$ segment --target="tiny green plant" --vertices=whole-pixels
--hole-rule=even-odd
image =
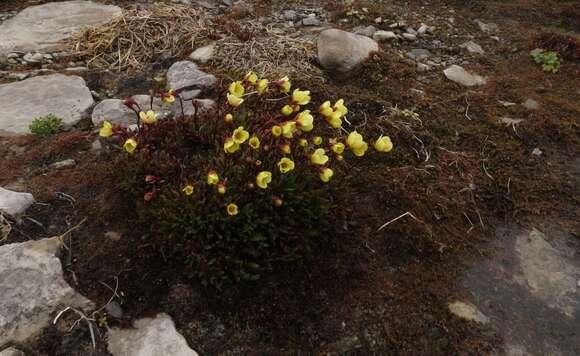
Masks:
[[[38,135],[45,135],[58,133],[62,126],[62,119],[51,113],[48,115],[34,119],[34,120],[29,127],[31,132]]]
[[[557,73],[559,70],[561,64],[559,56],[557,52],[551,51],[546,51],[539,49],[537,49],[533,51],[532,50],[531,55],[535,63],[536,63],[542,66],[543,71],[553,73]]]

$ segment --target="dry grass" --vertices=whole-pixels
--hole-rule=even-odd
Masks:
[[[203,10],[187,6],[177,5],[156,4],[149,7],[139,9],[135,7],[123,11],[123,15],[103,25],[87,29],[68,43],[77,57],[84,59],[91,68],[102,69],[126,70],[130,71],[143,69],[145,64],[154,62],[161,54],[180,57],[187,54],[207,37],[208,32],[207,15]]]
[[[216,55],[213,64],[218,68],[229,71],[233,70],[244,71],[252,70],[264,77],[273,78],[288,75],[294,78],[311,79],[315,78],[319,80],[324,81],[321,69],[316,66],[316,47],[313,40],[303,36],[298,32],[289,33],[253,22],[247,22],[240,25],[237,33],[229,35],[216,42]],[[240,34],[247,34],[241,37]]]

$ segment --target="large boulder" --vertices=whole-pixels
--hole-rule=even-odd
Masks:
[[[0,347],[13,342],[22,342],[39,334],[43,328],[49,325],[55,312],[70,307],[88,310],[95,306],[91,302],[73,290],[63,278],[63,272],[60,260],[57,255],[63,245],[59,237],[4,245],[0,247]]]
[[[24,213],[35,201],[33,195],[29,193],[16,192],[9,190],[0,187],[0,212],[7,214],[11,216],[17,216]]]
[[[0,53],[18,51],[45,51],[58,49],[60,42],[68,38],[85,27],[97,25],[108,21],[122,14],[122,10],[116,6],[100,4],[95,2],[75,0],[77,1],[55,2],[29,7],[0,25]]]
[[[371,53],[379,50],[378,43],[372,39],[365,36],[355,34],[336,29],[330,29],[324,31],[319,35],[317,43],[318,51],[318,59],[321,65],[327,70],[341,74],[349,73],[370,56]]]
[[[28,133],[30,124],[34,119],[51,113],[62,119],[64,124],[73,124],[79,121],[92,106],[94,101],[90,91],[81,77],[75,76],[67,76],[59,74],[35,77],[23,81],[0,85],[0,132],[5,131],[11,133]]]
[[[175,325],[171,317],[166,314],[159,314],[154,318],[145,318],[135,321],[132,329],[124,329],[114,328],[108,331],[108,351],[114,356],[157,356],[161,355],[184,356],[199,356],[196,352],[189,347],[184,337],[176,331]]]
[[[182,89],[181,96],[186,100],[197,97],[203,90],[213,88],[217,82],[217,78],[213,75],[206,73],[199,69],[195,63],[188,61],[180,61],[173,64],[169,69],[167,73],[167,82],[168,88],[178,91]]]

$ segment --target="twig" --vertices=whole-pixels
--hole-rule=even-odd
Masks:
[[[387,226],[392,223],[406,216],[409,216],[413,218],[414,220],[419,221],[421,221],[415,217],[411,212],[407,212],[395,218],[384,224],[376,230],[379,231],[380,231]]]

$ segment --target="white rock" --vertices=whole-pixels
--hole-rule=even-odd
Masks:
[[[421,35],[426,33],[429,29],[428,25],[422,24],[417,31],[418,34],[422,34]]]
[[[44,55],[40,53],[26,53],[28,54],[24,55],[23,60],[29,63],[40,63],[44,59]]]
[[[397,39],[398,37],[394,32],[390,31],[378,30],[380,31],[376,31],[373,35],[373,39],[380,42],[381,41],[389,40],[393,39]]]
[[[202,63],[205,63],[212,59],[214,52],[215,44],[211,44],[197,49],[190,54],[189,58],[194,61]]]
[[[5,245],[0,247],[0,290],[2,294],[0,301],[0,347],[10,342],[23,342],[41,332],[43,328],[49,325],[55,312],[67,306],[86,310],[94,307],[91,302],[73,290],[63,278],[62,264],[56,255],[60,250],[63,242],[57,237],[53,238]]]
[[[537,147],[532,151],[532,155],[539,156],[541,156],[543,153],[541,149]]]
[[[476,19],[474,22],[478,25],[481,31],[488,33],[495,33],[499,30],[498,26],[494,23],[486,23],[480,20]]]
[[[0,356],[25,356],[25,354],[23,352],[12,347],[9,348],[4,350],[0,352]]]
[[[484,77],[477,75],[472,74],[468,72],[460,66],[456,65],[452,65],[443,71],[445,76],[450,80],[465,86],[469,87],[474,86],[485,85],[487,81]]]
[[[12,133],[28,133],[30,124],[34,119],[51,113],[62,119],[63,124],[73,124],[79,121],[94,103],[93,98],[83,79],[77,76],[67,76],[59,74],[35,77],[19,82],[0,85],[0,129]]]
[[[466,49],[467,51],[471,53],[484,54],[485,52],[482,47],[478,44],[472,41],[468,41],[460,45],[459,47]]]
[[[60,42],[81,30],[82,28],[103,23],[121,15],[122,11],[118,6],[105,5],[89,1],[77,1],[53,2],[42,5],[28,7],[18,14],[0,25],[0,52],[21,51],[44,51],[60,47]]]
[[[105,99],[96,105],[92,113],[92,122],[96,127],[101,126],[102,122],[106,120],[112,123],[118,123],[126,125],[128,124],[135,123],[137,119],[135,112],[125,106],[123,100],[117,99]]]
[[[24,193],[11,191],[0,187],[0,212],[13,216],[17,216],[24,213],[35,201],[33,195],[29,193]]]
[[[461,318],[466,320],[473,321],[483,324],[487,324],[489,322],[489,318],[480,311],[479,311],[477,307],[470,303],[463,302],[459,301],[454,302],[449,304],[448,307],[451,312],[455,315]]]
[[[162,355],[181,356],[199,356],[196,352],[189,347],[184,337],[178,333],[171,317],[166,314],[159,314],[154,318],[145,318],[135,321],[132,329],[124,329],[114,328],[109,330],[108,335],[108,351],[114,356],[158,356]]]
[[[53,163],[51,166],[52,168],[57,169],[64,169],[73,167],[76,165],[76,161],[73,159],[67,159],[65,160]]]
[[[522,104],[526,109],[531,110],[538,110],[540,107],[540,103],[533,99],[529,98]]]
[[[319,35],[317,43],[318,53],[318,59],[321,65],[327,70],[343,74],[345,74],[355,69],[358,65],[369,57],[371,53],[379,50],[378,43],[370,38],[336,29],[330,29],[324,31]]]
[[[173,64],[169,69],[167,73],[167,87],[174,90],[183,90],[180,95],[185,99],[190,99],[199,95],[203,89],[207,89],[213,87],[217,82],[217,77],[199,70],[197,65],[195,63],[188,61],[181,61]]]

